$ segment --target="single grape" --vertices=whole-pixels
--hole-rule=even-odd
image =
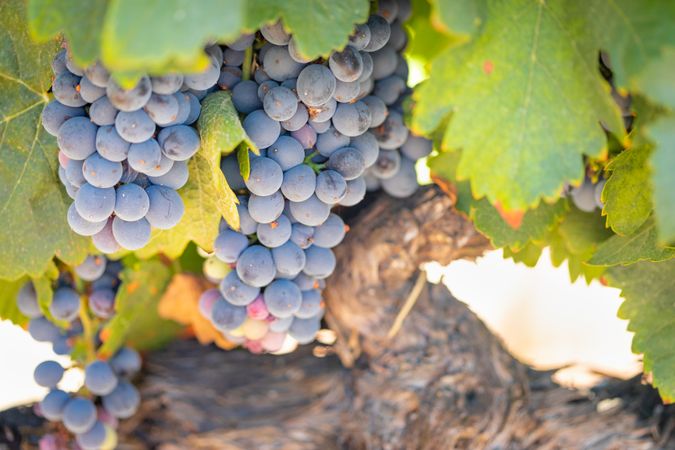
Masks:
[[[114,217],[112,224],[112,233],[117,243],[124,248],[128,250],[136,250],[145,246],[150,241],[151,227],[146,217],[136,221],[127,221],[123,220],[119,217]]]
[[[304,104],[299,104],[295,114],[289,119],[280,123],[282,128],[288,131],[296,131],[302,128],[308,121],[309,116],[306,108]]]
[[[404,144],[408,137],[409,131],[403,122],[403,118],[398,112],[390,111],[382,125],[372,129],[372,132],[375,136],[381,149],[392,150],[399,148]]]
[[[236,264],[236,270],[239,277],[245,283],[255,287],[262,287],[267,285],[274,279],[276,272],[274,262],[270,250],[260,245],[253,245],[244,250],[239,257]]]
[[[374,84],[374,82],[372,78],[368,78],[367,80],[360,82],[359,83],[359,88],[360,90],[357,99],[361,99],[369,95],[372,91]],[[372,123],[372,118],[371,121]]]
[[[257,320],[263,320],[269,317],[269,312],[264,302],[263,296],[259,295],[255,300],[246,306],[246,309],[248,317]]]
[[[350,82],[345,82],[338,80],[336,84],[336,89],[334,94],[334,98],[339,102],[344,103],[348,103],[354,101],[358,97],[360,90],[360,84],[358,81]]]
[[[371,32],[369,27],[365,24],[359,24],[355,26],[355,30],[349,38],[349,45],[358,50],[363,50],[368,44],[371,38]]]
[[[46,131],[54,136],[58,136],[58,131],[61,125],[71,118],[75,117],[84,116],[85,112],[83,108],[66,106],[55,100],[51,100],[45,107],[42,113],[42,124]]]
[[[120,111],[127,112],[138,110],[144,106],[148,101],[152,93],[152,85],[150,79],[144,75],[132,89],[126,90],[120,87],[117,83],[112,80],[107,84],[106,93],[112,104]]]
[[[103,361],[94,361],[87,365],[85,369],[85,378],[84,383],[88,390],[94,394],[102,396],[111,393],[117,385],[118,381],[112,369],[108,363]]]
[[[52,91],[57,101],[66,106],[75,107],[80,107],[86,105],[87,102],[82,98],[79,91],[80,77],[79,77],[67,71],[58,75],[52,83]]]
[[[302,293],[296,284],[288,280],[276,280],[268,285],[263,294],[266,307],[271,314],[278,318],[283,318],[291,316],[300,308],[302,301]]]
[[[333,126],[340,132],[345,135],[351,137],[357,136],[364,133],[370,127],[371,121],[371,115],[367,105],[360,101],[348,104],[344,103],[339,104],[335,113],[332,119]]]
[[[82,186],[87,181],[83,172],[84,161],[71,160],[65,170],[65,177],[68,182],[73,186],[78,188]],[[92,154],[96,156],[96,153]]]
[[[286,198],[294,202],[301,202],[306,200],[311,197],[315,190],[316,184],[316,175],[313,169],[305,164],[301,164],[290,169],[283,174],[283,181],[281,185],[281,191]]]
[[[344,50],[332,53],[329,59],[329,66],[335,77],[336,78],[344,82],[352,82],[358,80],[362,73],[363,69],[363,61],[361,55],[358,50],[350,46],[346,46]]]
[[[272,44],[280,46],[287,45],[290,40],[290,36],[284,29],[283,25],[280,20],[276,22],[271,24],[264,25],[259,29],[264,38]]]
[[[213,324],[218,330],[225,331],[233,330],[241,326],[245,322],[247,314],[246,309],[241,306],[236,306],[224,300],[217,300],[213,305],[211,313],[211,320]]]
[[[198,119],[201,113],[201,105],[200,100],[197,96],[192,94],[193,93],[188,93],[187,95],[189,99],[190,107],[190,111],[188,116],[185,122],[186,125],[190,125],[195,123]]]
[[[302,163],[305,157],[305,153],[302,146],[298,140],[290,136],[280,136],[267,150],[267,157],[275,162],[281,167],[282,171],[286,171]],[[230,180],[226,173],[226,175],[229,184]],[[237,173],[239,173],[238,164],[237,166]]]
[[[225,176],[229,186],[236,191],[241,190],[246,188],[245,183],[240,173],[239,165],[236,156],[231,155],[221,159],[221,170]]]
[[[105,319],[111,318],[114,314],[115,294],[112,289],[102,288],[93,290],[89,296],[88,303],[89,307],[96,316]]]
[[[372,80],[371,76],[373,71],[373,60],[371,54],[363,51],[362,50],[361,55],[363,62],[363,68],[362,73],[358,80],[361,84],[369,80]],[[365,90],[368,91],[370,90]]]
[[[590,180],[586,179],[580,186],[573,188],[570,195],[574,204],[579,210],[590,213],[594,211],[597,206],[595,200],[595,188]]]
[[[259,98],[258,93],[259,88],[257,82],[250,80],[244,80],[237,84],[232,91],[232,101],[237,111],[245,114],[249,114],[263,107],[262,99]]]
[[[259,149],[264,149],[272,145],[279,137],[281,128],[279,122],[269,118],[263,110],[256,110],[246,116],[243,122],[243,126],[248,136]]]
[[[396,20],[399,8],[397,0],[379,0],[378,5],[377,14],[383,17],[390,25]]]
[[[390,26],[386,19],[378,15],[371,15],[368,20],[367,25],[371,32],[371,36],[370,40],[363,50],[369,52],[373,52],[380,49],[385,46],[389,39],[391,33]]]
[[[168,74],[161,76],[155,76],[151,77],[151,83],[152,91],[157,94],[164,95],[168,95],[173,94],[179,91],[183,83],[183,75],[179,74]]]
[[[317,195],[312,195],[306,200],[299,202],[290,202],[290,208],[291,212],[296,220],[301,223],[308,226],[317,226],[323,223],[330,213],[330,205],[327,204],[318,199]]]
[[[322,202],[331,205],[338,203],[346,194],[346,181],[339,173],[333,170],[327,170],[320,172],[317,176],[315,194]]]
[[[292,91],[296,97],[297,99],[297,78],[290,78],[281,82],[280,86],[284,87]]]
[[[210,318],[213,305],[216,301],[223,298],[220,293],[217,289],[208,289],[200,295],[198,303],[198,308],[201,315],[207,318]]]
[[[214,248],[215,256],[222,261],[228,263],[235,263],[240,254],[248,247],[248,241],[247,237],[237,232],[230,230],[223,230],[218,236],[214,244]]]
[[[292,228],[290,220],[286,216],[282,214],[279,218],[272,222],[267,224],[258,224],[256,232],[259,242],[269,248],[279,247],[285,243],[290,239]]]
[[[115,121],[115,129],[122,138],[131,143],[140,143],[152,138],[153,134],[155,133],[156,125],[150,117],[143,109],[130,112],[120,111],[117,115]]]
[[[113,234],[112,229],[112,224],[113,220],[111,217],[106,223],[102,230],[92,236],[92,241],[95,247],[100,251],[107,254],[117,252],[120,248],[119,244],[116,240]]]
[[[120,380],[114,390],[109,394],[103,397],[102,401],[105,409],[114,416],[122,419],[131,417],[136,411],[140,403],[140,396],[135,387],[128,382],[123,380]]]
[[[249,214],[247,205],[239,204],[237,208],[240,220],[240,230],[242,234],[249,235],[256,232],[258,224]]]
[[[305,250],[306,260],[305,266],[303,270],[307,275],[321,279],[326,278],[332,274],[336,265],[336,260],[333,253],[330,249],[319,247],[314,245]]]
[[[40,363],[34,370],[34,380],[38,385],[49,388],[55,388],[57,384],[61,381],[64,371],[63,367],[58,362],[49,360]]]
[[[189,174],[187,162],[183,161],[175,161],[169,171],[162,175],[158,176],[149,176],[150,181],[154,184],[164,186],[172,189],[177,190],[184,186],[187,182],[189,178]]]
[[[284,199],[281,193],[277,191],[273,194],[269,196],[259,196],[252,194],[250,197],[248,204],[248,211],[252,219],[259,223],[269,223],[277,219],[282,214],[284,207]]]
[[[379,146],[375,137],[372,133],[366,132],[361,135],[351,139],[350,145],[359,151],[364,161],[364,166],[367,168],[373,165],[376,161],[380,153]]]
[[[407,43],[407,36],[405,31],[401,23],[398,20],[390,24],[390,37],[389,42],[386,44],[391,47],[398,52],[402,51],[405,47]]]
[[[306,149],[312,149],[316,143],[317,137],[317,133],[308,123],[298,130],[296,130],[291,132],[291,136],[299,142]]]
[[[320,321],[318,318],[314,317],[307,319],[303,319],[295,317],[288,331],[289,335],[299,342],[299,344],[307,344],[313,341],[320,328]]]
[[[99,255],[89,255],[83,262],[75,267],[76,274],[82,279],[86,281],[93,281],[102,276],[106,269],[107,263],[105,258]]]
[[[398,65],[398,56],[394,49],[386,45],[385,47],[371,54],[373,62],[373,67],[372,78],[375,80],[381,80],[394,74]]]
[[[319,282],[315,277],[311,277],[304,273],[300,273],[298,276],[293,279],[293,282],[297,284],[302,291],[314,289],[322,289]]]
[[[269,90],[265,96],[263,102],[263,107],[268,116],[274,120],[279,121],[284,121],[288,120],[294,116],[298,107],[298,97],[289,89],[282,86],[278,86]]]
[[[76,435],[76,441],[79,447],[85,450],[97,450],[103,447],[107,438],[107,433],[105,425],[100,421],[97,420],[91,428],[87,431]]]
[[[44,317],[37,317],[29,320],[28,329],[29,333],[33,339],[39,342],[52,342],[60,337],[60,329],[57,327]]]
[[[341,133],[333,127],[330,127],[327,131],[317,136],[316,149],[320,154],[326,157],[330,157],[332,153],[341,148],[349,146],[350,142],[350,138]]]
[[[60,355],[70,355],[73,349],[68,337],[65,335],[60,335],[57,339],[52,342],[52,350],[55,354]]]
[[[403,155],[412,160],[417,160],[428,156],[432,151],[433,144],[431,140],[421,137],[409,134],[408,138],[401,147],[400,150]]]
[[[179,111],[179,106],[177,98],[172,95],[152,94],[148,102],[144,107],[145,111],[152,120],[158,125],[163,126],[177,119]]]
[[[72,57],[72,54],[66,53],[66,57],[65,61],[67,69],[72,73],[77,76],[82,77],[84,74],[84,70],[79,64],[75,63],[75,62]]]
[[[33,284],[31,281],[27,281],[21,287],[17,295],[17,305],[22,314],[29,318],[36,318],[42,315],[38,302],[37,295]]]
[[[399,54],[397,57],[398,63],[397,61],[397,66],[395,71],[394,74],[395,75],[403,79],[403,80],[407,80],[409,77],[409,70],[408,65],[405,59]]]
[[[274,88],[280,86],[276,81],[272,80],[266,80],[258,85],[257,90],[257,95],[260,101],[260,102],[264,102],[264,99],[268,92]]]
[[[62,419],[63,411],[70,398],[66,392],[58,389],[53,389],[46,395],[40,403],[40,412],[45,418],[51,421],[58,421]]]
[[[234,50],[239,51],[243,51],[252,45],[255,39],[255,34],[242,34],[237,40],[229,44],[228,43],[228,47]]]
[[[313,243],[314,227],[307,226],[300,223],[293,223],[292,226],[292,230],[290,238],[291,242],[292,242],[302,249],[306,249]]]
[[[157,165],[149,167],[145,172],[146,176],[158,177],[166,174],[170,171],[174,164],[174,160],[170,159],[166,155],[162,154],[160,161]]]
[[[148,195],[150,204],[148,211],[145,217],[152,227],[162,229],[169,229],[174,227],[182,218],[184,211],[184,205],[182,200],[175,190],[164,186],[153,185],[148,187],[146,191]]]
[[[400,167],[396,174],[392,177],[385,179],[381,181],[383,190],[393,197],[402,198],[408,197],[416,191],[418,186],[414,162],[406,158],[401,158]]]
[[[221,56],[220,61],[215,61],[215,63],[209,64],[207,68],[200,73],[184,75],[184,85],[191,89],[200,90],[205,90],[214,86],[218,81],[220,74],[220,67],[222,64],[222,51],[220,55]],[[217,46],[216,46],[210,48],[217,48],[220,50]]]
[[[324,223],[314,229],[313,240],[314,245],[325,248],[332,248],[338,245],[344,239],[347,229],[342,219],[338,215],[331,213]]]
[[[330,127],[330,123],[329,121],[333,116],[337,108],[337,102],[335,98],[330,98],[326,103],[316,106],[312,106],[308,107],[308,112],[310,119],[310,121],[315,122],[327,123]],[[336,88],[337,90],[337,83]]]
[[[141,367],[141,358],[137,351],[129,347],[123,347],[110,359],[109,363],[113,370],[118,376],[125,377],[130,377],[139,371]]]
[[[220,76],[218,81],[218,85],[221,89],[226,90],[232,90],[236,85],[240,83],[242,78],[242,72],[239,67],[223,66],[221,70]],[[227,49],[226,52],[231,50]]]
[[[236,271],[232,271],[222,280],[219,286],[219,290],[223,297],[230,303],[237,306],[245,306],[252,302],[260,293],[260,289],[249,285],[243,282],[237,275]]]
[[[376,82],[374,89],[374,95],[383,100],[386,105],[390,105],[394,104],[407,88],[405,80],[395,75],[391,75]]]
[[[228,48],[226,48],[223,53],[223,64],[227,66],[241,66],[245,59],[245,51],[239,51]]]
[[[178,112],[177,116],[175,120],[164,125],[166,127],[185,124],[187,120],[191,114],[192,109],[190,95],[184,92],[177,92],[172,94],[178,103]]]
[[[295,312],[294,316],[303,319],[308,319],[316,316],[321,313],[323,302],[321,296],[321,292],[317,289],[308,290],[302,291],[302,302],[300,308]]]
[[[405,22],[411,18],[412,14],[412,4],[410,0],[398,0],[398,19],[401,23]]]
[[[297,78],[304,65],[295,61],[290,55],[287,47],[279,46],[272,46],[267,50],[262,58],[262,66],[267,74],[270,78],[279,82],[289,78]]]
[[[254,80],[260,84],[266,81],[272,80],[270,78],[260,66],[254,71]],[[258,51],[258,60],[262,59],[266,50],[272,45],[267,43]]]
[[[135,143],[130,145],[128,153],[128,164],[135,170],[142,173],[149,172],[154,167],[160,164],[162,157],[162,150],[156,139],[147,139],[149,140],[139,143]]]
[[[95,146],[98,153],[104,158],[109,161],[123,162],[127,158],[129,150],[131,144],[121,137],[114,126],[106,125],[108,126],[101,126],[96,133]]]
[[[106,88],[110,78],[110,74],[101,62],[97,61],[84,69],[84,73],[87,78],[96,86],[102,88]]]
[[[306,57],[301,53],[297,47],[297,44],[294,38],[291,37],[288,44],[288,50],[289,54],[293,60],[297,62],[302,64],[311,62],[313,59]]]
[[[249,178],[244,182],[251,193],[260,196],[266,196],[271,195],[280,189],[283,179],[283,172],[280,166],[272,159],[264,157],[258,157],[250,161],[250,173]]]
[[[344,177],[345,180],[352,180],[360,176],[365,171],[365,163],[362,154],[356,149],[352,147],[344,147],[333,152],[326,163],[326,167],[334,170]]]
[[[84,161],[82,168],[82,172],[86,181],[93,186],[100,188],[110,188],[116,185],[122,177],[123,171],[122,164],[119,162],[109,161],[96,152],[95,152]]]
[[[297,77],[297,84],[298,96],[307,106],[316,107],[324,104],[332,98],[336,87],[336,79],[330,69],[322,65],[317,64],[313,64],[304,68]]]
[[[58,130],[57,141],[59,148],[69,158],[75,160],[83,160],[96,151],[95,143],[96,141],[96,135],[98,127],[91,122],[87,117],[74,117],[65,121]]]
[[[91,104],[89,108],[89,116],[92,122],[100,126],[114,125],[116,117],[119,111],[115,108],[107,97],[102,97]]]
[[[63,423],[67,429],[73,433],[84,433],[93,427],[96,421],[96,407],[90,400],[82,397],[76,397],[67,402],[63,411]]]
[[[282,276],[285,278],[292,278],[296,276],[304,269],[306,256],[303,251],[299,246],[292,242],[289,241],[280,246],[272,249],[272,254],[278,277]]]
[[[396,175],[399,171],[401,163],[401,158],[399,152],[395,150],[390,151],[381,151],[374,165],[370,168],[370,172],[376,177],[380,179],[387,179]]]
[[[90,80],[85,77],[80,78],[79,91],[81,98],[88,103],[92,103],[105,95],[105,89],[95,85]]]
[[[66,61],[67,55],[66,57],[67,52],[66,49],[61,49],[55,56],[51,63],[51,67],[54,74],[57,76],[67,70]]]
[[[147,193],[143,188],[135,184],[126,184],[116,188],[116,200],[114,212],[120,219],[131,222],[139,220],[145,216],[149,209],[150,201]]]
[[[331,127],[331,123],[330,121],[322,122],[316,122],[310,119],[308,123],[314,130],[317,134],[317,138],[319,134],[324,133],[330,129]]]

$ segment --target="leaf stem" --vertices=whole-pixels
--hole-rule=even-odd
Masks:
[[[253,47],[249,46],[245,51],[244,61],[242,67],[242,80],[249,80],[251,75],[251,71],[253,58]]]

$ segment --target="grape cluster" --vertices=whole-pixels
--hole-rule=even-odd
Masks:
[[[334,52],[325,60],[310,61],[298,53],[294,39],[279,22],[262,27],[259,35],[245,35],[225,50],[219,86],[232,92],[232,102],[243,118],[243,127],[261,154],[251,156],[249,179],[240,177],[237,160],[232,156],[223,159],[221,167],[231,187],[240,194],[238,209],[241,226],[237,231],[223,223],[214,247],[214,255],[205,263],[205,275],[220,285],[202,294],[199,309],[228,340],[242,344],[253,352],[276,352],[289,337],[301,344],[314,340],[324,313],[322,294],[325,279],[335,270],[336,259],[331,249],[343,241],[347,228],[333,208],[354,206],[364,198],[367,190],[381,187],[392,196],[405,197],[413,194],[417,187],[414,161],[431,153],[431,141],[411,135],[403,121],[403,101],[410,91],[406,84],[408,68],[401,54],[407,39],[401,23],[410,15],[408,1],[379,1],[379,11],[364,24],[358,25],[344,50]],[[241,68],[247,47],[256,48],[252,79],[244,79]]]
[[[188,181],[188,160],[200,149],[200,136],[193,126],[200,114],[200,98],[217,83],[222,57],[219,46],[208,48],[212,63],[204,73],[186,76],[175,74],[158,77],[143,76],[132,89],[124,90],[110,76],[100,62],[83,69],[75,64],[64,49],[57,55],[52,64],[55,77],[51,88],[55,99],[44,108],[42,119],[44,129],[56,137],[59,148],[59,177],[73,201],[67,213],[68,222],[73,231],[84,236],[91,236],[95,245],[102,253],[113,253],[121,247],[130,250],[139,249],[148,243],[152,227],[169,230],[181,220],[185,206],[176,191]]]
[[[74,434],[79,448],[86,449],[115,448],[117,422],[134,414],[140,403],[139,393],[128,380],[140,369],[141,359],[137,352],[125,346],[107,361],[95,360],[83,364],[85,371],[84,387],[80,393],[71,394],[56,388],[66,369],[53,359],[41,363],[35,368],[34,379],[38,384],[51,390],[36,407],[37,413],[50,421],[61,422],[66,429]],[[42,314],[34,286],[31,281],[24,284],[18,293],[17,304],[20,311],[29,318],[28,331],[35,341],[52,343],[54,352],[61,355],[71,354],[79,347],[85,347],[92,344],[85,341],[82,313],[86,315],[91,326],[101,326],[115,314],[115,297],[119,282],[118,276],[121,266],[118,262],[107,261],[103,256],[90,256],[74,270],[80,283],[75,283],[73,275],[65,271],[59,277],[49,309],[52,318],[68,325],[65,331]],[[55,435],[43,436],[45,448],[62,448],[55,443],[59,438]],[[83,294],[87,296],[88,303],[82,303]],[[89,317],[89,310],[94,317]]]

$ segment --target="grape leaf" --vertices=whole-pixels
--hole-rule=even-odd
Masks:
[[[50,62],[58,47],[57,42],[36,45],[30,40],[25,20],[25,3],[21,0],[0,2],[0,132],[0,245],[2,252],[0,259],[0,278],[17,279],[27,274],[36,277],[46,271],[54,256],[70,264],[77,264],[86,257],[88,241],[77,236],[70,230],[66,220],[66,212],[71,201],[62,189],[57,176],[57,149],[55,139],[41,128],[41,110],[49,100],[47,91],[51,82]]]
[[[655,148],[651,163],[653,175],[652,180],[654,192],[654,207],[659,239],[662,243],[675,242],[675,178],[672,171],[675,166],[675,117],[666,117],[658,120],[647,128],[647,134],[655,144]]]
[[[240,174],[244,180],[248,180],[250,173],[250,157],[248,147],[243,145],[240,145],[237,151],[237,160],[240,170]]]
[[[331,50],[341,48],[347,44],[349,35],[353,32],[355,24],[367,21],[369,10],[369,0],[345,0],[341,1],[325,0],[287,0],[283,1],[273,0],[247,0],[246,5],[246,28],[251,31],[257,29],[263,24],[273,22],[281,18],[286,29],[293,33],[298,50],[303,55],[310,58],[328,55]]]
[[[442,0],[431,0],[433,4],[433,22],[444,28],[444,31],[469,37],[473,36],[482,24],[487,12],[487,5],[485,0],[444,1]]]
[[[504,247],[503,252],[504,258],[511,258],[515,262],[524,264],[529,267],[534,267],[537,263],[541,255],[543,248],[531,241],[528,241],[520,250],[516,251],[509,247]]]
[[[435,28],[439,23],[433,20],[431,6],[427,0],[413,0],[412,5],[412,15],[405,25],[410,37],[408,45],[405,50],[406,57],[426,62],[431,60],[450,45],[456,43],[459,39],[453,36],[449,36],[442,33]]]
[[[171,270],[157,260],[149,260],[126,265],[120,276],[122,282],[118,290],[115,301],[116,314],[104,327],[101,332],[101,336],[104,342],[97,352],[100,357],[106,358],[113,354],[123,345],[127,342],[137,349],[153,349],[161,346],[175,337],[181,327],[174,323],[160,318],[157,311],[157,305],[171,279]]]
[[[673,305],[673,292],[675,292],[675,259],[663,262],[641,262],[628,266],[618,266],[608,269],[607,276],[610,285],[622,289],[621,295],[625,299],[618,312],[619,317],[629,321],[628,330],[635,333],[633,338],[632,349],[634,353],[643,353],[644,372],[652,374],[653,384],[659,391],[663,399],[670,402],[675,401],[675,354],[672,349],[675,338],[675,323]]]
[[[202,104],[202,112],[198,121],[202,143],[200,150],[189,161],[189,181],[179,192],[185,204],[185,213],[179,224],[169,230],[154,230],[148,245],[135,253],[144,259],[160,252],[171,258],[176,258],[182,254],[190,241],[194,241],[199,247],[210,251],[218,234],[220,219],[224,218],[236,230],[239,226],[239,219],[236,205],[238,201],[220,169],[221,152],[227,154],[234,150],[239,143],[247,138],[232,103],[228,92],[220,91],[209,95]]]
[[[0,320],[8,320],[15,324],[24,327],[28,322],[28,317],[24,316],[19,309],[17,303],[17,296],[20,289],[26,281],[25,277],[12,281],[4,280],[0,280]]]
[[[590,265],[610,266],[621,264],[625,265],[644,260],[653,261],[663,261],[675,257],[675,248],[662,247],[657,244],[657,231],[653,220],[648,220],[636,232],[629,236],[621,236],[617,235],[613,236],[601,244],[588,262]]]
[[[673,86],[672,75],[675,71],[675,47],[668,47],[663,50],[661,57],[650,62],[638,77],[635,85],[639,90],[653,101],[667,106],[672,109],[675,109],[675,89]]]
[[[76,63],[86,66],[94,62],[99,58],[100,48],[100,32],[102,28],[108,4],[108,0],[28,0],[28,24],[32,37],[41,42],[45,42],[62,33],[68,41],[71,53]]]
[[[499,202],[506,210],[523,210],[537,205],[541,197],[553,199],[560,195],[564,183],[569,180],[580,181],[584,176],[582,155],[599,156],[606,144],[606,137],[600,123],[621,138],[624,132],[619,110],[608,94],[608,88],[597,70],[597,46],[588,30],[589,24],[580,10],[563,2],[535,2],[520,0],[511,2],[489,2],[486,22],[475,38],[467,44],[447,50],[432,63],[431,76],[413,95],[416,101],[412,124],[414,130],[420,134],[430,134],[452,112],[443,142],[443,149],[462,149],[457,178],[470,180],[474,195],[487,197],[492,204]]]
[[[624,151],[611,161],[606,169],[610,174],[602,193],[602,200],[604,204],[603,212],[606,216],[607,225],[616,233],[622,235],[631,235],[648,219],[652,210],[652,191],[650,183],[651,170],[648,164],[648,160],[652,152],[651,146],[646,143]]]

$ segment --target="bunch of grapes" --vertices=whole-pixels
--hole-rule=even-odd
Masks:
[[[592,212],[596,209],[602,209],[604,205],[601,199],[601,194],[607,180],[601,179],[594,183],[592,179],[587,176],[579,187],[568,188],[568,192],[575,206],[582,211],[587,212]]]
[[[82,365],[85,370],[84,386],[79,393],[72,394],[56,388],[67,369],[54,360],[43,361],[35,369],[34,376],[36,383],[51,390],[36,407],[37,413],[50,421],[61,422],[68,431],[74,434],[78,447],[85,450],[115,448],[117,422],[134,414],[140,403],[139,393],[129,380],[141,367],[141,359],[137,352],[125,346],[107,361],[83,356],[76,358],[74,366]],[[90,256],[74,270],[76,277],[68,272],[62,272],[56,283],[52,302],[49,306],[49,314],[59,324],[67,324],[65,330],[43,315],[39,305],[36,291],[32,282],[27,282],[20,290],[17,299],[18,308],[29,320],[28,331],[35,341],[52,343],[54,352],[61,355],[75,354],[89,347],[93,352],[98,342],[98,329],[114,315],[116,291],[119,285],[118,274],[122,266],[117,262],[107,261],[103,256]],[[45,448],[60,448],[58,435],[48,435],[42,438]],[[92,335],[88,337],[84,327],[94,328]]]
[[[242,344],[254,352],[277,352],[289,337],[301,344],[311,342],[315,337],[324,313],[322,294],[325,279],[335,270],[336,259],[331,249],[343,240],[348,228],[333,208],[354,206],[364,198],[367,189],[382,188],[392,196],[405,197],[413,194],[417,188],[414,161],[431,153],[431,141],[410,134],[403,120],[403,101],[410,92],[406,84],[408,68],[401,54],[407,39],[401,23],[410,15],[408,1],[379,1],[379,11],[364,24],[358,25],[344,50],[333,52],[328,59],[310,61],[298,52],[294,39],[279,22],[262,27],[259,35],[246,35],[224,50],[224,62],[218,86],[231,91],[234,106],[243,117],[243,128],[260,151],[260,156],[251,155],[249,179],[240,177],[237,160],[232,156],[223,159],[221,167],[231,187],[240,193],[238,209],[241,226],[237,231],[223,223],[214,247],[214,255],[205,265],[206,276],[219,283],[218,289],[207,290],[200,300],[200,310],[228,340]],[[245,49],[254,47],[253,79],[242,79]]]
[[[131,90],[122,89],[99,62],[84,69],[76,65],[63,49],[51,64],[55,75],[52,88],[55,99],[46,106],[42,118],[44,129],[57,138],[59,149],[59,177],[73,201],[67,215],[69,226],[78,234],[92,237],[94,244],[101,252],[112,253],[121,248],[133,250],[145,246],[149,240],[152,228],[170,229],[178,223],[184,213],[184,204],[176,191],[188,181],[188,160],[200,149],[200,136],[192,125],[198,119],[201,108],[199,100],[217,82],[222,58],[219,46],[208,48],[211,64],[204,73],[183,76],[178,74],[157,77],[143,76]]]

